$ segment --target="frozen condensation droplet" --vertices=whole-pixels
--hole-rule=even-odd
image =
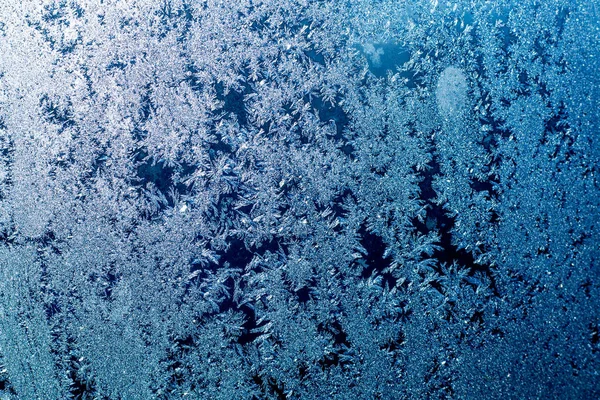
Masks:
[[[467,98],[468,86],[466,78],[462,70],[455,67],[447,67],[441,74],[439,78],[436,93],[437,102],[439,111],[442,116],[447,119],[453,119],[459,117],[464,109],[467,102]]]

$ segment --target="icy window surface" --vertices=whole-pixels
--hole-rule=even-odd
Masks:
[[[32,400],[265,399],[600,399],[600,184],[600,29],[597,0],[459,0],[453,1],[335,0],[4,0],[0,2],[0,398]]]

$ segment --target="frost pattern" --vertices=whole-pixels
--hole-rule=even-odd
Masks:
[[[10,399],[448,399],[600,398],[599,182],[600,24],[595,1],[354,1],[4,0],[0,4],[0,397]]]

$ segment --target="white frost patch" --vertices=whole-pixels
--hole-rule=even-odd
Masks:
[[[442,116],[447,119],[455,119],[461,115],[467,103],[468,85],[465,75],[461,69],[454,67],[447,67],[441,74],[439,78],[436,93],[437,102],[439,111]]]
[[[371,63],[375,68],[379,68],[381,65],[381,56],[384,55],[384,50],[380,47],[375,47],[372,43],[368,43],[363,46],[363,50],[366,55],[369,59]]]
[[[180,213],[184,213],[188,210],[188,206],[187,203],[184,202],[180,207],[179,210]]]

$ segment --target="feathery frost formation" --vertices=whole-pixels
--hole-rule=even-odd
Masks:
[[[402,1],[394,0],[6,0],[0,1],[0,398],[29,400],[100,399],[469,399],[600,398],[599,168],[600,42],[598,6],[595,0]]]

